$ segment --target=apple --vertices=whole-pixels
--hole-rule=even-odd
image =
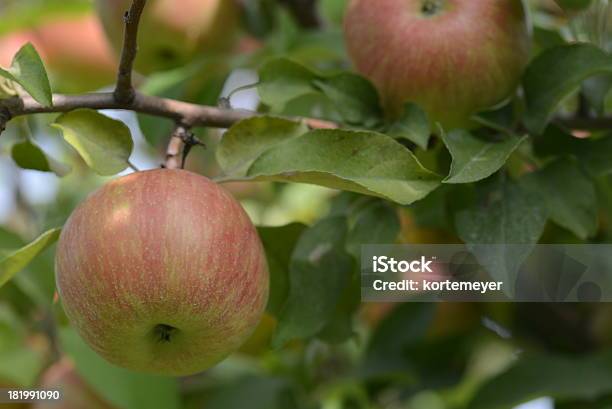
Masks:
[[[11,64],[14,56],[22,46],[28,43],[32,43],[37,49],[42,59],[44,56],[37,38],[32,32],[26,31],[21,31],[17,32],[9,33],[0,38],[0,67],[8,68]]]
[[[139,52],[135,64],[136,69],[145,75],[153,72],[167,70],[185,65],[200,53],[213,53],[231,50],[238,30],[239,15],[236,0],[149,0],[141,18],[139,29]],[[117,51],[121,50],[124,28],[124,14],[130,7],[132,0],[96,0],[96,7],[111,42]]]
[[[111,181],[86,199],[70,216],[60,236],[56,254],[56,277],[58,292],[69,320],[88,344],[111,363],[136,371],[179,376],[197,373],[214,365],[239,348],[249,337],[260,322],[267,302],[269,278],[265,254],[256,230],[239,203],[221,187],[202,176],[183,170],[160,169],[136,173]]]
[[[33,30],[35,35],[44,55],[44,62],[49,72],[54,90],[79,93],[96,90],[104,86],[112,84],[116,78],[117,64],[117,59],[107,41],[102,28],[96,16],[92,14],[65,17],[55,17],[50,20],[44,21]]]
[[[73,362],[67,358],[63,358],[45,371],[41,380],[40,388],[47,390],[61,390],[62,396],[61,400],[57,401],[40,401],[35,403],[31,409],[75,409],[79,408],[96,409],[112,409],[113,407],[95,392],[81,377],[76,371]]]
[[[428,112],[431,120],[449,128],[470,126],[470,115],[504,101],[516,89],[530,53],[530,32],[521,0],[379,0],[375,2],[367,0],[351,0],[347,8],[344,23],[345,39],[349,55],[360,73],[372,81],[379,91],[383,105],[390,117],[397,117],[407,101],[415,102]]]

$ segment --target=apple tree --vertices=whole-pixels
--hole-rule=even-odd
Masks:
[[[612,4],[607,0],[3,0],[0,7],[0,389],[63,389],[60,408],[263,408],[397,408],[504,409],[530,402],[538,408],[608,408],[612,401],[612,311],[607,303],[365,303],[360,299],[361,247],[370,244],[464,244],[478,256],[478,244],[611,244],[612,228]]]

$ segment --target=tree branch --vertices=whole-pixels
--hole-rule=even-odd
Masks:
[[[129,102],[120,102],[116,100],[113,93],[95,93],[79,95],[71,95],[53,94],[53,106],[45,107],[29,96],[19,97],[14,97],[0,101],[0,114],[4,110],[10,119],[20,116],[41,113],[59,113],[68,112],[78,108],[127,110],[131,111],[169,119],[186,127],[210,127],[227,128],[239,121],[247,118],[262,115],[252,111],[220,108],[189,103],[176,100],[144,95],[134,90],[134,98]],[[327,121],[308,118],[288,118],[304,122],[309,128],[338,128],[337,124]],[[3,117],[0,115],[0,124]]]
[[[124,36],[124,40],[118,72],[116,87],[114,93],[114,97],[120,102],[129,102],[135,97],[135,91],[132,84],[132,74],[134,62],[137,54],[138,44],[137,40],[138,34],[138,27],[141,15],[146,4],[146,0],[134,0],[129,11],[127,11],[124,17],[125,27]]]

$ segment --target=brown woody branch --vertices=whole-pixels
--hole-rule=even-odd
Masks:
[[[179,158],[181,154],[184,147],[184,142],[185,136],[190,130],[184,125],[180,124],[176,126],[176,127],[171,136],[170,141],[167,148],[166,155],[165,167],[169,169],[174,169],[179,168],[182,164]]]
[[[141,15],[146,4],[146,0],[134,0],[129,11],[126,12],[124,17],[125,25],[124,39],[119,66],[116,87],[114,93],[115,99],[120,102],[129,102],[135,97],[135,92],[132,82],[132,75],[134,62],[137,54],[138,47],[137,43],[138,35],[138,28]]]
[[[194,104],[171,99],[145,95],[135,91],[133,99],[129,102],[118,102],[113,93],[95,93],[79,95],[71,95],[53,94],[53,106],[45,107],[29,96],[8,98],[0,101],[0,130],[4,122],[19,116],[41,113],[59,113],[71,111],[78,108],[127,110],[159,117],[167,118],[187,127],[208,127],[227,128],[241,120],[260,115],[252,111],[222,108]],[[573,129],[600,130],[612,129],[612,117],[588,118],[560,118],[554,120],[559,124]],[[338,124],[328,121],[310,118],[292,118],[303,122],[313,129],[337,128]]]
[[[187,127],[196,127],[203,126],[208,127],[227,128],[241,120],[261,114],[252,111],[221,108],[194,104],[171,99],[145,95],[135,91],[133,99],[129,102],[118,102],[113,93],[95,93],[79,95],[71,95],[53,94],[53,106],[47,107],[42,105],[29,96],[19,97],[14,97],[0,101],[0,118],[2,118],[3,107],[9,119],[25,115],[41,113],[59,113],[68,112],[80,108],[126,110],[170,119]],[[337,124],[327,121],[308,118],[292,118],[302,121],[311,128],[337,128]]]

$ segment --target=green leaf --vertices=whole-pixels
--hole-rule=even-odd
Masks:
[[[547,28],[539,26],[533,26],[533,39],[535,44],[541,49],[545,49],[557,46],[565,45],[567,43],[557,28]]]
[[[16,164],[20,167],[24,169],[38,170],[39,171],[47,172],[51,171],[49,163],[46,156],[39,147],[28,140],[14,145],[11,150],[11,155]]]
[[[48,156],[42,150],[42,149],[30,141],[28,140],[14,145],[11,150],[11,155],[16,164],[21,168],[41,171],[46,172],[53,172],[60,176],[66,175],[70,170],[69,166],[59,162]]]
[[[457,233],[493,277],[501,281],[512,282],[520,266],[542,234],[547,220],[547,214],[545,206],[537,195],[520,185],[505,178],[500,178],[493,180],[488,180],[486,184],[479,186],[481,200],[474,206],[458,212],[455,221]]]
[[[612,355],[608,352],[593,356],[568,357],[545,355],[529,355],[521,357],[512,367],[485,383],[476,394],[468,409],[506,409],[537,398],[546,396],[561,402],[565,400],[593,400],[597,397],[612,393],[612,385],[609,381],[612,377]]]
[[[366,355],[361,368],[361,374],[370,377],[396,374],[404,378],[415,376],[410,364],[410,358],[405,352],[408,346],[422,344],[434,318],[435,308],[432,303],[405,303],[397,305],[391,312],[378,326],[367,347]]]
[[[546,204],[550,217],[554,222],[571,231],[579,238],[584,239],[591,237],[597,232],[598,222],[598,205],[595,184],[583,171],[575,161],[570,158],[562,158],[540,170],[527,176],[526,182],[534,192],[540,196],[542,202]]]
[[[217,161],[226,175],[241,177],[246,176],[248,170],[257,159],[265,152],[280,143],[306,133],[308,128],[303,124],[283,119],[263,117],[255,117],[237,123],[226,132],[216,152]]]
[[[156,407],[168,409],[177,409],[181,406],[177,379],[173,378],[149,375],[132,372],[112,365],[108,363],[87,346],[77,334],[75,330],[69,327],[60,328],[59,334],[62,348],[75,361],[77,371],[95,391],[119,409],[148,409]]]
[[[581,138],[577,138],[558,127],[550,125],[542,135],[534,139],[534,152],[539,156],[545,157],[566,156],[571,155],[578,159],[578,162],[594,175],[604,175],[612,173],[612,134],[603,135],[598,137]]]
[[[378,93],[372,84],[364,78],[351,72],[343,72],[325,75],[314,71],[298,63],[285,58],[279,58],[268,61],[259,71],[259,80],[258,91],[262,102],[270,107],[273,113],[284,113],[290,102],[308,95],[317,94],[328,99],[332,107],[333,105],[346,124],[363,124],[371,127],[378,123],[382,120],[382,110],[379,103]]]
[[[205,407],[208,409],[241,409],[245,408],[254,409],[274,409],[299,408],[291,393],[290,386],[285,378],[270,378],[262,376],[251,376],[227,383],[217,390],[213,392],[211,398],[206,400]]]
[[[424,197],[439,186],[439,177],[422,166],[409,150],[387,136],[371,132],[362,132],[335,130],[319,130],[307,133],[267,151],[260,156],[249,169],[247,177],[259,180],[286,181],[317,184],[323,186],[381,197],[402,204],[409,204]]]
[[[477,123],[503,134],[511,136],[516,136],[514,129],[518,128],[519,123],[517,103],[513,100],[500,107],[485,111],[481,111],[474,115],[473,114],[472,120]]]
[[[592,1],[593,0],[555,0],[559,6],[566,10],[571,11],[576,11],[583,10],[589,7]]]
[[[0,378],[5,382],[9,381],[22,388],[28,388],[33,387],[37,379],[44,364],[44,358],[41,353],[33,350],[23,345],[4,350],[0,350]],[[23,340],[24,344],[27,341]]]
[[[592,173],[596,175],[607,175],[612,174],[612,133],[599,138],[590,138],[586,140],[582,140],[586,143],[580,145],[579,149],[576,153],[578,160]]]
[[[276,227],[258,227],[258,232],[264,247],[270,273],[270,293],[267,307],[267,311],[277,316],[279,315],[289,292],[289,266],[292,252],[300,236],[307,226],[299,223],[293,223],[284,226]]]
[[[449,175],[444,179],[443,183],[469,183],[481,180],[487,178],[501,168],[512,153],[526,138],[526,136],[521,138],[515,137],[506,137],[503,141],[497,142],[490,142],[478,138],[466,131],[460,130],[455,130],[443,136],[444,142],[451,154],[453,159]]]
[[[314,84],[337,108],[346,123],[351,124],[364,124],[365,126],[372,127],[381,121],[382,111],[379,104],[377,91],[366,79],[352,73],[345,72],[338,74],[322,78],[315,81]]]
[[[28,331],[26,331],[25,321],[19,316],[5,303],[0,303],[0,382],[3,382],[4,388],[8,384],[22,388],[31,388],[35,383],[45,362],[45,358],[42,351],[34,350],[31,346],[27,345],[27,338]]]
[[[347,240],[347,249],[356,259],[360,259],[361,255],[361,246],[369,244],[394,244],[397,238],[400,230],[400,221],[396,209],[388,203],[380,200],[372,200],[367,205],[360,208],[351,215],[350,228]]]
[[[372,132],[361,132],[342,130],[317,130],[304,133],[304,128],[289,121],[272,118],[256,118],[243,121],[229,130],[221,143],[217,157],[228,179],[242,179],[308,183],[380,197],[402,204],[409,204],[424,197],[439,185],[439,177],[422,166],[409,150],[388,136]]]
[[[279,347],[289,340],[305,338],[316,335],[326,324],[331,318],[340,300],[340,295],[349,283],[350,276],[353,266],[353,259],[343,250],[347,232],[346,218],[342,217],[332,217],[320,221],[302,234],[293,253],[290,268],[290,287],[288,299],[279,319],[278,329],[273,340],[273,345]]]
[[[428,118],[426,113],[417,105],[413,103],[408,103],[404,105],[404,109],[402,114],[398,120],[392,123],[385,133],[395,138],[404,138],[414,143],[422,149],[426,151],[431,132]]]
[[[612,89],[612,74],[607,74],[593,77],[586,80],[582,85],[582,92],[591,106],[599,115],[603,115],[605,111],[605,104],[607,97]]]
[[[313,83],[318,77],[316,74],[307,68],[290,60],[281,58],[282,59],[274,59],[266,63],[259,71],[259,79],[258,92],[262,102],[271,108],[273,112],[281,112],[286,104],[291,100],[314,91]]]
[[[7,70],[0,68],[0,75],[12,81],[16,82],[38,102],[44,106],[52,106],[52,96],[51,89],[46,71],[43,63],[39,55],[33,45],[29,43],[21,48],[15,56],[12,62],[11,67]]]
[[[587,44],[575,44],[551,48],[541,54],[529,65],[524,76],[523,83],[527,107],[525,119],[525,124],[530,131],[536,134],[542,133],[557,107],[562,100],[576,90],[585,79],[599,74],[612,73],[612,56],[593,45]]]
[[[123,122],[112,119],[95,111],[86,109],[80,109],[63,114],[51,125],[61,130],[65,140],[77,150],[87,164],[98,174],[104,176],[114,175],[126,169],[129,165],[128,161],[133,149],[133,140],[129,129]]]
[[[48,231],[44,233],[35,240],[24,247],[14,251],[0,259],[0,287],[7,283],[12,277],[24,268],[40,253],[58,240],[61,230],[62,229],[57,228]]]

